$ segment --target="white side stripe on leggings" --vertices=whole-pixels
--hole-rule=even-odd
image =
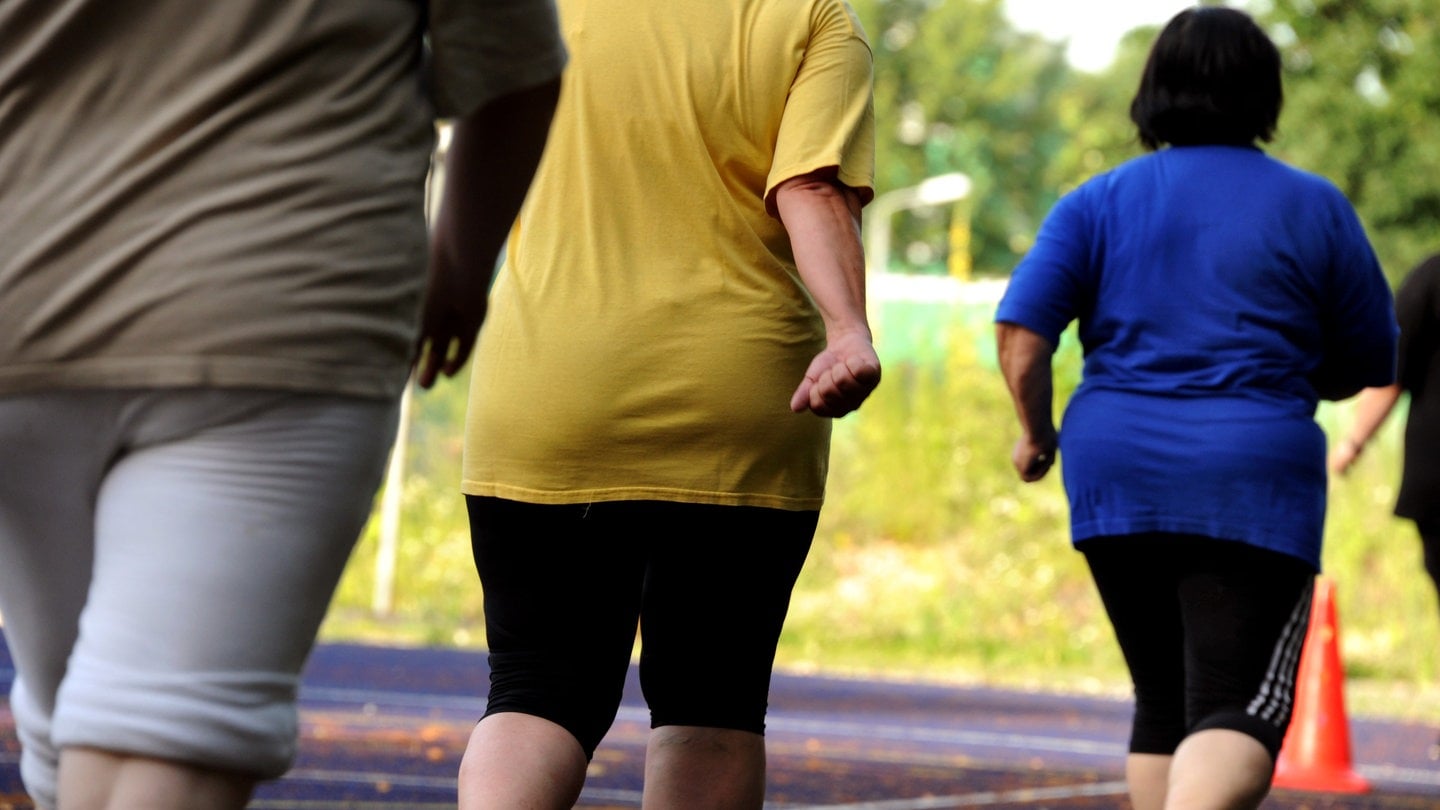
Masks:
[[[1314,580],[1306,587],[1295,605],[1273,652],[1271,662],[1258,693],[1247,708],[1247,714],[1278,724],[1289,715],[1294,697],[1294,681],[1298,658],[1302,651],[1307,629]]]

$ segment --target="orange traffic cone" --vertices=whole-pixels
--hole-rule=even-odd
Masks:
[[[1370,790],[1369,782],[1353,770],[1348,724],[1344,704],[1344,677],[1339,652],[1338,626],[1334,601],[1334,581],[1321,575],[1316,581],[1309,626],[1298,671],[1295,710],[1280,753],[1273,782],[1274,787],[1337,793],[1364,793]]]

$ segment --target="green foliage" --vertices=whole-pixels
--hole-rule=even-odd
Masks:
[[[855,0],[876,52],[877,190],[912,186],[929,175],[965,171],[975,184],[968,210],[973,264],[980,275],[1004,275],[1028,247],[1040,220],[1057,197],[1092,175],[1142,153],[1127,111],[1157,27],[1140,28],[1127,35],[1112,66],[1095,76],[1068,68],[1058,45],[1012,29],[995,0]],[[1395,280],[1434,249],[1433,223],[1440,219],[1440,149],[1440,86],[1440,24],[1425,4],[1407,0],[1276,0],[1258,5],[1257,17],[1284,52],[1286,102],[1272,154],[1334,180],[1358,208],[1389,276]],[[921,247],[911,264],[933,263],[945,254],[946,209],[919,209],[898,219],[896,245]]]
[[[940,367],[901,362],[887,367],[885,384],[858,414],[836,423],[829,496],[815,548],[795,594],[780,654],[781,663],[810,662],[823,668],[896,669],[991,681],[1039,680],[1079,687],[1099,675],[1113,682],[1124,673],[1081,559],[1066,540],[1066,503],[1056,475],[1030,487],[1019,484],[1009,462],[1013,412],[1001,377],[975,348],[982,344],[968,328],[954,329],[949,357]]]
[[[1060,46],[1014,30],[1004,18],[999,0],[855,0],[854,5],[870,38],[876,55],[877,191],[911,187],[927,177],[958,171],[969,175],[974,185],[970,204],[972,260],[978,274],[1006,274],[1027,245],[1045,211],[1055,199],[1043,180],[1051,158],[1068,139],[1056,109],[1068,72]],[[946,209],[919,209],[897,223],[897,245],[930,246],[923,254],[945,255]]]
[[[482,597],[471,554],[465,503],[459,489],[464,417],[468,375],[456,380],[441,380],[433,391],[415,393],[402,501],[402,523],[395,564],[392,613],[379,621],[373,616],[372,603],[376,588],[376,566],[379,553],[379,521],[372,518],[360,540],[340,584],[334,605],[323,631],[326,636],[427,644],[465,646],[484,643]]]
[[[1406,0],[1271,0],[1256,4],[1256,17],[1281,49],[1284,59],[1285,104],[1274,143],[1266,147],[1275,157],[1333,180],[1357,208],[1390,279],[1397,280],[1435,248],[1434,223],[1440,220],[1440,128],[1440,82],[1440,25],[1430,4]],[[1141,153],[1127,110],[1157,28],[1140,28],[1125,37],[1114,64],[1099,75],[1075,74],[1058,100],[1061,122],[1069,136],[1065,146],[1053,161],[1046,179],[1050,189],[1062,193],[1090,176]]]
[[[1031,486],[1019,483],[1008,462],[1016,419],[994,363],[988,312],[888,302],[875,317],[887,380],[862,411],[836,424],[828,500],[814,552],[796,589],[779,656],[781,666],[910,674],[1069,688],[1125,689],[1124,668],[1081,558],[1067,543],[1066,506],[1057,474]],[[997,0],[853,0],[876,50],[877,190],[881,193],[955,170],[970,174],[974,264],[979,274],[1004,274],[1027,247],[1052,201],[1086,178],[1140,153],[1127,110],[1156,28],[1131,32],[1111,68],[1094,75],[1070,70],[1059,46],[1011,29]],[[1287,103],[1272,154],[1334,180],[1356,205],[1393,279],[1434,249],[1432,231],[1440,215],[1440,28],[1429,4],[1402,0],[1269,0],[1256,13],[1285,53]],[[1398,416],[1350,475],[1332,486],[1324,565],[1338,585],[1343,651],[1355,708],[1407,715],[1419,710],[1413,696],[1440,676],[1440,617],[1412,526],[1390,516],[1399,463]],[[371,616],[377,537],[372,525],[358,548],[324,630],[326,637],[469,645],[483,644],[481,594],[473,568],[458,477],[466,382],[462,379],[417,396],[393,614]],[[919,211],[898,223],[896,243],[943,255],[945,211]],[[1057,361],[1057,414],[1078,377],[1079,354],[1070,335]],[[1319,418],[1332,435],[1348,418],[1348,404],[1323,407]],[[1370,701],[1370,684],[1398,684],[1405,703]]]
[[[1263,17],[1285,56],[1286,107],[1275,146],[1276,155],[1333,179],[1358,208],[1390,277],[1397,279],[1435,248],[1434,225],[1440,218],[1440,135],[1440,82],[1440,27],[1432,4],[1401,0],[1277,0]]]
[[[813,552],[797,585],[777,660],[781,667],[1120,693],[1127,688],[1123,663],[1081,556],[1069,546],[1066,503],[1057,473],[1029,486],[1019,482],[1008,462],[1016,421],[986,337],[990,329],[973,312],[954,312],[946,329],[947,356],[941,362],[891,362],[883,385],[861,411],[836,423],[828,498]],[[1434,704],[1414,700],[1440,677],[1440,617],[1412,526],[1389,515],[1398,474],[1401,415],[1397,414],[1350,475],[1334,483],[1327,527],[1325,567],[1338,584],[1342,647],[1356,712],[1413,716]],[[462,499],[457,489],[464,382],[417,395],[394,611],[387,619],[370,615],[377,540],[372,526],[356,551],[324,630],[324,637],[441,645],[483,645],[481,593],[471,560]],[[1057,414],[1078,379],[1079,352],[1068,335],[1057,360]],[[1332,435],[1349,422],[1349,403],[1322,408],[1320,421]]]
[[[1067,92],[1058,102],[1061,121],[1071,135],[1050,166],[1045,179],[1057,197],[1090,177],[1143,153],[1135,127],[1129,117],[1129,107],[1136,90],[1149,47],[1158,33],[1158,28],[1147,27],[1133,30],[1122,39],[1114,63],[1099,74],[1078,73],[1073,76]]]

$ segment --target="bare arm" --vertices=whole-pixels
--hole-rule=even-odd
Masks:
[[[1362,389],[1357,399],[1355,418],[1348,431],[1331,452],[1329,462],[1330,469],[1337,474],[1345,474],[1360,456],[1365,446],[1388,417],[1401,396],[1401,387],[1398,383],[1386,386]]]
[[[792,397],[791,409],[798,413],[808,410],[820,416],[840,417],[858,408],[880,382],[882,367],[873,346],[866,309],[864,256],[860,234],[860,199],[856,192],[819,172],[786,180],[775,188],[775,208],[789,235],[799,274],[819,309],[826,328],[826,349],[814,358]]]
[[[1051,360],[1055,347],[1049,340],[1019,325],[1002,322],[997,324],[997,338],[1000,366],[1018,415],[1022,432],[1012,451],[1012,462],[1023,481],[1032,482],[1044,477],[1055,461],[1058,441],[1053,419],[1053,381]]]
[[[415,355],[417,384],[428,389],[440,374],[453,377],[467,361],[486,313],[489,286],[496,259],[520,208],[544,148],[561,83],[557,79],[494,99],[454,125],[446,162],[443,195],[431,238],[430,271]]]

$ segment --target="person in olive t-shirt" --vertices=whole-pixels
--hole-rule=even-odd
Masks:
[[[21,776],[39,808],[243,808],[258,780],[282,775],[296,756],[298,679],[339,576],[367,517],[395,434],[399,398],[418,353],[421,384],[456,368],[484,313],[484,297],[448,294],[484,286],[543,146],[566,56],[551,0],[342,0],[66,0],[6,0],[0,7],[0,612],[16,671],[10,702],[21,743]],[[428,252],[423,200],[438,114],[455,126],[429,303],[423,300]]]

